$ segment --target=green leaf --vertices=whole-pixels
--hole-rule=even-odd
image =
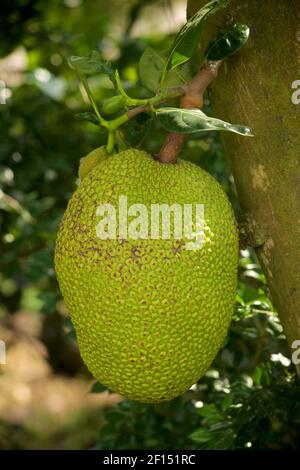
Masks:
[[[99,125],[100,122],[97,116],[94,114],[90,112],[85,112],[81,113],[77,113],[75,116],[76,119],[83,120],[90,122],[96,125]]]
[[[44,291],[46,292],[41,292],[39,295],[39,299],[42,300],[43,304],[41,308],[41,312],[47,315],[53,314],[56,310],[56,306],[58,301],[60,298],[58,292],[54,291]]]
[[[201,428],[198,429],[189,435],[189,438],[198,443],[205,443],[210,441],[212,437],[212,436],[209,430]]]
[[[217,450],[224,450],[229,449],[231,448],[233,443],[234,443],[235,435],[230,423],[220,423],[219,430],[216,430],[212,428],[211,427],[210,431],[212,435],[212,447],[210,448]]]
[[[155,92],[158,88],[161,75],[165,62],[164,58],[156,51],[152,47],[147,47],[141,57],[139,62],[138,71],[139,77],[144,86],[151,91]]]
[[[231,393],[225,396],[221,403],[221,409],[223,413],[227,410],[229,409],[232,404],[233,400],[233,397]]]
[[[250,31],[249,27],[247,25],[239,23],[235,23],[230,29],[219,34],[209,45],[206,51],[205,55],[208,60],[215,61],[222,60],[237,52],[239,50],[247,43],[249,37]]]
[[[237,293],[236,298],[236,303],[237,303],[243,306],[245,305],[243,298],[239,295]]]
[[[86,74],[93,74],[97,72],[106,73],[110,76],[111,80],[114,80],[114,84],[116,83],[114,73],[110,68],[106,72],[106,67],[105,63],[101,60],[99,54],[94,50],[89,57],[79,57],[75,56],[71,57],[70,62],[77,73],[83,85],[88,97],[91,104],[101,125],[105,122],[99,112],[97,104],[89,85]]]
[[[254,383],[257,385],[260,385],[263,374],[263,369],[261,367],[257,366],[254,371],[253,376]]]
[[[97,383],[94,383],[90,391],[90,393],[101,393],[108,390],[107,389],[107,388],[100,383],[99,382],[95,382]]]
[[[121,128],[122,136],[124,140],[124,144],[126,148],[133,147],[139,147],[142,143],[148,134],[151,130],[153,119],[152,117],[145,113],[142,113],[135,118],[129,121]]]
[[[192,134],[200,132],[215,131],[220,131],[218,130],[233,132],[245,136],[252,136],[250,128],[240,125],[234,125],[215,118],[209,117],[199,109],[182,109],[170,107],[165,107],[157,110],[156,114],[164,129],[170,132],[177,132],[187,134]]]
[[[203,418],[203,422],[207,425],[211,425],[217,423],[221,420],[222,417],[215,405],[211,404],[207,405],[204,406],[204,407],[197,410],[197,414],[198,414]]]
[[[25,268],[26,276],[29,282],[34,283],[42,280],[40,279],[54,278],[55,276],[53,265],[53,256],[52,252],[48,249],[43,249],[36,251],[29,256],[26,263]]]
[[[138,71],[140,79],[144,86],[149,90],[153,92],[157,92],[162,74],[162,72],[166,64],[167,56],[162,53],[157,51],[150,47],[147,47],[142,55],[140,59]],[[169,87],[173,87],[181,85],[187,82],[190,78],[190,74],[188,68],[182,68],[180,69],[168,71],[164,84],[164,88]]]
[[[88,57],[72,56],[70,59],[70,63],[75,70],[80,74],[89,75],[93,75],[97,73],[101,73],[107,75],[116,87],[116,82],[114,72],[109,62],[101,59],[100,55],[97,51],[93,51]]]
[[[76,341],[76,334],[75,329],[72,329],[66,333],[66,337],[71,340],[74,341]]]
[[[193,55],[197,48],[204,28],[205,22],[208,16],[225,7],[229,4],[230,0],[212,0],[192,16],[188,22],[181,29],[175,39],[166,63],[163,73],[162,72],[161,84],[163,84],[165,80],[167,71],[174,68],[190,59]]]

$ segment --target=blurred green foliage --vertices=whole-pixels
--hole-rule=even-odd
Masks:
[[[68,56],[88,54],[93,48],[119,69],[129,94],[136,95],[138,85],[138,61],[146,46],[164,49],[167,37],[164,33],[147,32],[138,39],[130,34],[145,8],[161,7],[171,8],[171,2],[156,1],[86,0],[45,1],[19,0],[12,3],[5,0],[1,5],[0,52],[3,61],[8,53],[25,57],[25,63],[17,73],[6,68],[4,78],[8,92],[6,104],[0,105],[0,219],[1,227],[0,250],[0,316],[11,315],[19,308],[36,309],[48,316],[59,310],[61,299],[53,267],[53,251],[58,224],[71,194],[75,188],[79,159],[95,147],[104,144],[105,136],[92,124],[75,120],[74,114],[90,111],[78,88],[78,81],[68,64]],[[125,401],[105,412],[106,424],[99,430],[99,442],[95,446],[102,449],[128,449],[147,448],[184,449],[193,448],[216,449],[265,449],[300,448],[300,388],[293,369],[280,323],[267,294],[266,283],[253,250],[243,250],[241,254],[239,283],[235,317],[225,343],[212,366],[203,379],[183,396],[169,403],[152,406]],[[239,209],[232,180],[219,135],[207,132],[199,141],[194,135],[185,146],[181,156],[202,166],[219,180],[228,194],[239,216]],[[147,118],[142,115],[139,122],[130,122],[126,129],[127,140],[136,145],[142,141],[143,148],[155,153],[161,144],[164,134],[158,125],[148,126]],[[112,88],[106,78],[100,76],[92,78],[91,85],[100,103],[112,96]],[[66,320],[66,327],[72,337],[72,328]],[[98,393],[103,387],[95,387],[93,392]],[[207,112],[212,113],[207,102]]]

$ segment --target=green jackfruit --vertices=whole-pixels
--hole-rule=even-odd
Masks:
[[[205,171],[189,162],[181,161],[175,164],[162,164],[143,151],[131,149],[112,156],[95,166],[82,181],[69,202],[60,227],[56,244],[55,265],[61,290],[76,330],[81,355],[92,374],[105,386],[131,399],[142,402],[158,402],[173,399],[187,390],[204,374],[221,346],[230,323],[234,308],[237,279],[238,245],[237,229],[231,205],[220,185]],[[97,226],[102,219],[96,209],[101,204],[109,204],[117,209],[121,196],[127,196],[128,209],[133,204],[142,204],[151,212],[151,204],[204,204],[204,244],[200,250],[187,250],[188,235],[176,239],[175,217],[170,224],[170,234],[168,238],[135,239],[127,237],[102,239],[97,236]],[[124,228],[119,214],[116,225],[118,237]],[[134,221],[137,212],[133,211],[127,220]]]
[[[97,165],[106,159],[108,156],[106,152],[106,148],[104,146],[95,149],[81,159],[79,168],[78,173],[78,175],[81,180]]]

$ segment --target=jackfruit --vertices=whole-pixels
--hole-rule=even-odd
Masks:
[[[180,160],[175,164],[162,164],[143,151],[131,149],[111,156],[98,164],[87,174],[70,200],[59,230],[56,246],[55,267],[61,290],[75,328],[82,357],[90,371],[99,381],[110,389],[133,400],[150,403],[171,400],[186,391],[205,373],[221,346],[229,326],[234,309],[237,279],[238,245],[237,227],[231,206],[222,188],[214,178],[199,167],[189,162]],[[175,216],[171,218],[169,237],[163,238],[161,233],[155,238],[136,239],[125,236],[121,213],[115,219],[116,237],[98,238],[97,231],[98,223],[104,220],[97,209],[102,203],[118,209],[121,197],[127,196],[128,222],[134,222],[141,208],[132,204],[141,204],[151,213],[152,204],[180,205],[204,204],[203,246],[199,249],[186,249],[191,236],[174,237],[176,231]],[[198,223],[193,212],[193,228]]]
[[[97,165],[101,162],[105,160],[108,156],[106,152],[106,148],[104,146],[95,149],[81,159],[79,168],[78,173],[78,175],[81,180]]]

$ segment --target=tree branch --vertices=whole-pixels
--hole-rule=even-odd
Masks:
[[[184,93],[180,101],[180,107],[186,109],[202,108],[204,103],[204,94],[207,88],[216,77],[219,69],[223,61],[216,61],[214,62],[209,62],[203,66],[192,80],[186,85],[182,87],[183,93]],[[186,138],[184,134],[172,132],[168,135],[159,153],[156,157],[161,163],[176,163],[183,143]]]

